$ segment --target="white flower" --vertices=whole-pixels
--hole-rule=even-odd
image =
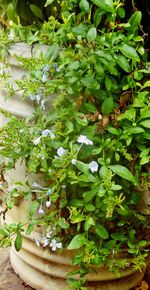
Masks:
[[[14,40],[15,36],[14,30],[11,30],[8,36],[10,40]]]
[[[62,243],[61,242],[59,243],[54,239],[53,238],[50,244],[51,249],[52,247],[52,251],[56,251],[57,248],[60,248],[58,249],[62,248]]]
[[[49,239],[51,238],[52,231],[51,231],[46,234],[46,238]]]
[[[66,150],[62,147],[61,147],[57,149],[57,153],[59,157],[61,157],[65,155],[66,154]]]
[[[10,27],[11,25],[12,27],[13,22],[11,19],[9,22]]]
[[[42,136],[39,137],[33,141],[34,145],[38,145],[40,143],[41,137]]]
[[[98,171],[98,163],[96,161],[92,161],[89,165],[89,168],[91,171],[93,173]]]
[[[41,95],[36,95],[36,100],[38,104],[39,104],[39,103],[41,99]]]
[[[71,162],[74,166],[75,165],[77,161],[76,159],[72,159]]]
[[[50,201],[46,201],[46,206],[47,208],[51,206],[51,199]]]
[[[40,241],[36,239],[35,238],[35,242],[38,248],[39,246],[40,248]]]
[[[38,210],[39,214],[44,214],[44,209],[43,211],[42,206],[40,206],[39,211]]]
[[[79,144],[80,143],[88,145],[93,145],[93,141],[89,140],[85,135],[80,135],[77,140]]]
[[[103,117],[100,113],[98,116],[98,120],[102,120],[103,118]]]
[[[41,109],[44,110],[45,110],[45,101],[43,100],[41,100]]]

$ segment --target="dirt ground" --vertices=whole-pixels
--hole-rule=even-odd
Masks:
[[[14,272],[11,266],[9,256],[9,249],[3,249],[1,250],[0,251],[0,290],[33,290],[32,288],[26,285],[25,284]],[[144,280],[148,281],[146,282],[143,281],[141,285],[134,290],[150,290],[150,266],[149,266]],[[148,285],[149,283],[149,287],[148,289]]]
[[[9,258],[9,249],[2,249],[4,250],[0,250],[0,290],[31,290],[32,288],[25,285],[21,279],[15,274],[11,266]]]

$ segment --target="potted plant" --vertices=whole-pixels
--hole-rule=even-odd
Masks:
[[[14,33],[28,42],[31,35],[49,47],[45,55],[40,55],[36,58],[26,59],[22,56],[17,59],[29,72],[29,78],[17,81],[18,88],[23,89],[24,98],[28,96],[36,104],[33,116],[24,119],[12,118],[1,130],[0,134],[1,156],[5,157],[2,166],[2,178],[8,182],[9,189],[4,197],[5,205],[3,216],[7,212],[6,218],[8,224],[4,223],[0,231],[1,245],[10,245],[12,239],[16,233],[15,244],[16,251],[11,249],[11,258],[13,267],[26,282],[37,289],[59,289],[66,287],[65,280],[68,276],[69,289],[113,289],[117,288],[127,290],[137,285],[142,279],[148,254],[149,228],[149,221],[140,205],[145,191],[138,188],[149,188],[148,164],[150,159],[149,150],[149,81],[146,77],[149,73],[149,64],[144,53],[143,39],[138,33],[138,29],[141,19],[141,12],[136,11],[128,20],[124,20],[125,10],[121,1],[114,1],[81,0],[67,3],[64,1],[62,7],[62,20],[50,17],[48,22],[44,23],[36,36],[33,27],[20,27],[19,32],[14,25]],[[47,105],[49,96],[55,96],[56,101],[50,109]],[[53,254],[57,249],[59,254]],[[11,219],[16,220],[16,224]]]

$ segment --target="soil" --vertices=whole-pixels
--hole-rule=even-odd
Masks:
[[[0,290],[32,290],[32,288],[24,284],[24,283],[14,272],[11,266],[9,256],[9,250],[8,248],[6,249],[1,249],[0,252]]]
[[[14,272],[11,266],[9,256],[9,249],[1,249],[0,252],[0,290],[34,290],[34,289],[26,285]],[[141,285],[132,290],[150,290],[150,263],[149,265],[146,272],[145,278]]]

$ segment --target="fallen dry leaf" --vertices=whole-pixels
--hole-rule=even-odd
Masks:
[[[146,283],[148,282],[142,281],[140,286],[135,288],[135,290],[148,290],[149,289],[149,285]]]

